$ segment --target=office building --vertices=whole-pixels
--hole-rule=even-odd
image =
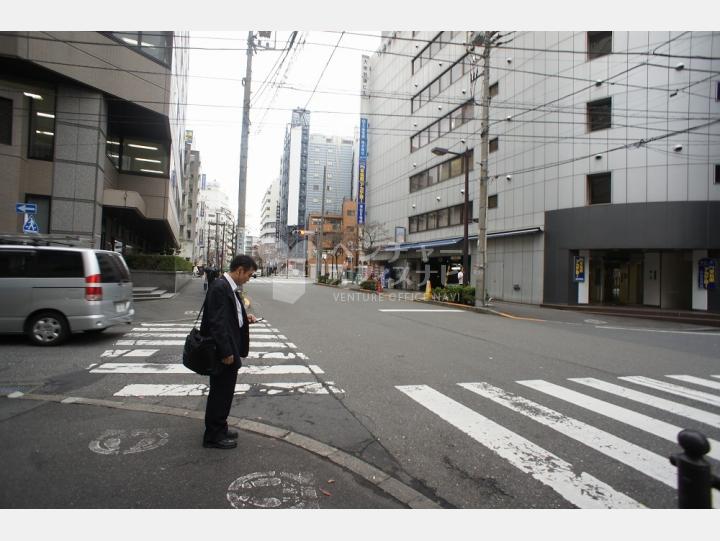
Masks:
[[[714,285],[720,250],[720,89],[715,58],[720,57],[720,32],[615,32],[611,31],[515,32],[496,34],[490,55],[487,201],[478,201],[481,151],[482,45],[471,46],[477,34],[470,32],[406,32],[383,32],[381,48],[367,61],[361,111],[369,126],[366,186],[366,223],[385,228],[384,250],[373,255],[374,263],[409,269],[413,288],[429,277],[434,286],[445,282],[447,270],[462,261],[463,219],[470,223],[470,283],[474,286],[480,206],[487,205],[487,293],[494,298],[526,303],[562,305],[597,304],[644,306],[679,310],[720,311],[720,289]],[[471,153],[469,172],[469,212],[464,216],[464,153]],[[451,151],[437,156],[433,148]]]
[[[179,211],[181,206],[181,185],[184,168],[185,107],[187,92],[188,33],[164,32],[110,32],[64,31],[34,32],[0,32],[0,197],[9,203],[0,213],[0,232],[23,235],[24,216],[13,211],[12,202],[37,204],[35,219],[40,234],[72,238],[89,246],[122,251],[171,252],[180,249]]]

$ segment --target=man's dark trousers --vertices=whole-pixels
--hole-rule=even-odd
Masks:
[[[233,365],[224,366],[223,371],[218,376],[210,376],[210,391],[208,395],[205,416],[205,429],[204,442],[217,441],[224,438],[227,431],[227,418],[230,414],[238,372],[238,366],[235,364]]]

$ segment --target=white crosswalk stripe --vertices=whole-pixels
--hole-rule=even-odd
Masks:
[[[572,465],[528,440],[494,422],[489,419],[427,386],[425,385],[396,387],[401,391],[509,462],[515,467],[553,489],[571,503],[582,508],[642,508],[641,504],[585,472],[576,474]]]
[[[529,380],[516,382],[528,387],[587,409],[595,413],[600,414],[638,429],[675,443],[678,434],[683,428],[633,411],[574,391],[542,380]],[[708,456],[720,461],[720,442],[709,438],[711,446]]]
[[[266,383],[236,384],[234,394],[239,395],[251,394],[256,395],[303,394],[316,395],[338,394],[344,392],[329,381],[324,383],[314,382],[286,382]],[[176,397],[191,396],[202,396],[207,395],[209,388],[207,384],[135,384],[126,386],[113,396],[141,397],[154,396],[172,396]]]
[[[297,346],[268,322],[264,322],[251,325],[248,358],[262,364],[243,364],[238,373],[241,378],[260,378],[282,375],[291,380],[299,376],[315,376],[318,381],[285,381],[268,383],[264,381],[244,381],[236,386],[235,394],[249,396],[306,395],[344,394],[343,390],[331,382],[325,382],[317,378],[325,373],[318,365],[306,363],[310,360],[304,353],[297,351]],[[150,346],[175,356],[179,360],[173,363],[155,362],[145,359],[134,362],[104,362],[91,364],[87,369],[92,373],[108,375],[133,375],[175,379],[179,376],[195,380],[202,377],[185,368],[180,361],[181,351],[188,333],[195,325],[191,323],[141,323],[114,343],[119,349],[105,350],[100,359],[133,358],[147,358],[161,351],[157,349],[146,349]],[[206,384],[189,383],[173,381],[164,381],[149,383],[135,383],[123,386],[114,396],[136,397],[163,396],[189,397],[207,395],[208,388]],[[293,360],[304,364],[285,364]]]
[[[97,373],[136,374],[195,374],[180,363],[153,363],[149,364],[139,363],[103,363],[90,370],[90,372]],[[256,375],[301,374],[324,374],[323,370],[317,365],[271,365],[267,366],[263,365],[244,365],[239,370],[239,374]]]
[[[617,396],[653,407],[680,416],[719,428],[720,428],[720,415],[655,396],[593,378],[570,378],[569,381],[579,383]]]
[[[689,383],[692,383],[697,385],[719,390],[720,390],[720,382],[716,382],[714,381],[687,375],[669,375],[666,377],[670,378],[675,379]]]
[[[514,382],[529,390],[540,393],[539,397],[554,400],[559,409],[552,409],[539,402],[484,382],[457,383],[461,388],[530,419],[581,445],[597,455],[603,455],[618,463],[621,468],[629,468],[670,489],[677,490],[677,469],[668,462],[668,445],[660,440],[674,443],[678,453],[677,434],[687,426],[671,423],[628,408],[626,403],[618,405],[549,381],[527,379]],[[558,456],[527,439],[516,428],[510,429],[462,404],[467,397],[458,391],[459,402],[426,385],[396,386],[400,391],[448,423],[471,437],[523,472],[550,487],[569,502],[584,508],[641,507],[654,499],[654,493],[643,484],[637,488],[646,492],[639,495],[617,491],[603,480],[584,472],[582,464],[591,464],[591,459],[586,453],[578,457],[574,465],[572,456]],[[606,393],[610,396],[655,408],[715,428],[720,428],[720,415],[678,402],[632,389],[630,385],[639,384],[649,387],[659,394],[666,392],[715,406],[720,396],[672,384],[662,380],[639,376],[621,376],[620,380],[629,384],[624,386],[594,378],[568,378],[567,382],[586,386]],[[715,381],[692,375],[666,375],[671,379],[720,390]],[[720,441],[709,437],[710,450],[706,457],[715,463],[720,461]],[[582,421],[563,412],[565,406],[585,409]],[[720,508],[720,490],[713,489],[714,508]],[[602,429],[593,425],[595,417],[604,424]],[[569,446],[567,453],[576,453],[576,447]],[[642,434],[649,434],[659,439],[649,439]],[[616,428],[623,434],[622,438],[615,434]],[[630,432],[624,427],[630,427],[638,432]],[[531,439],[538,438],[535,430]]]
[[[675,395],[684,397],[693,400],[716,406],[720,406],[720,397],[693,389],[641,376],[625,376],[618,379],[620,379],[659,390]]]
[[[524,415],[569,437],[641,472],[673,488],[676,486],[677,472],[665,457],[650,452],[639,446],[621,439],[601,430],[555,411],[551,409],[488,384],[481,382],[479,383],[460,383],[462,387]]]

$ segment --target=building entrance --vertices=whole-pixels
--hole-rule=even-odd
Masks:
[[[591,304],[626,305],[643,305],[643,262],[644,256],[642,252],[626,251],[592,251],[590,255],[590,292],[589,300]]]

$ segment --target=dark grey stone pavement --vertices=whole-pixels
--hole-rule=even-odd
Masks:
[[[202,413],[166,407],[45,395],[17,395],[0,398],[0,439],[3,443],[1,455],[3,472],[0,488],[0,507],[16,509],[29,508],[168,508],[258,509],[269,508],[381,509],[435,506],[432,502],[373,467],[341,451],[289,431],[235,418],[228,421],[239,430],[238,448],[230,450],[202,448]]]

